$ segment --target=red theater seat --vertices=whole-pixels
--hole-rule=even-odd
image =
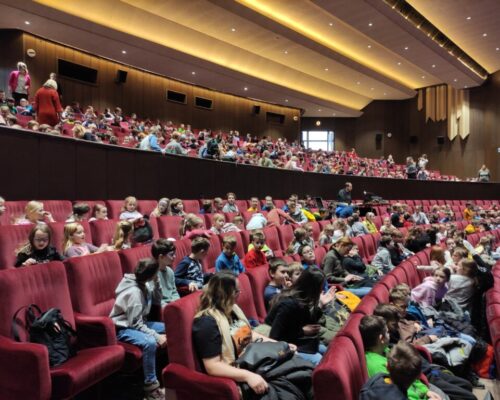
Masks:
[[[212,377],[200,372],[200,368],[197,357],[194,352],[192,341],[192,324],[199,304],[200,290],[164,307],[163,312],[163,318],[166,325],[168,344],[169,364],[163,371],[163,381],[167,391],[173,391],[177,400],[209,399],[218,400],[240,400],[237,384],[231,379]]]
[[[103,244],[112,244],[113,238],[118,220],[96,220],[91,222],[90,223],[90,227],[91,237],[93,241],[94,245],[99,246]]]
[[[157,218],[158,229],[159,231],[159,236],[162,238],[173,238],[179,241],[180,237],[179,230],[183,218],[179,216],[165,216]]]
[[[65,222],[55,222],[48,224],[52,231],[52,244],[62,255],[63,253],[62,247],[64,238],[64,230]],[[88,221],[85,220],[80,222],[84,229],[86,242],[93,243],[92,233]]]
[[[13,267],[15,263],[16,257],[15,251],[19,246],[27,241],[29,233],[34,225],[7,225],[5,226],[0,226],[0,269],[3,269]]]
[[[242,236],[241,238],[240,232],[229,232],[219,235],[221,244],[221,249],[222,247],[223,238],[227,236],[231,236],[235,238],[236,240],[236,245],[235,252],[241,260],[245,257],[246,252],[243,243]]]
[[[149,245],[145,245],[133,248],[122,250],[118,252],[120,258],[122,271],[123,274],[129,273],[133,273],[136,267],[139,260],[146,258],[151,258],[151,250],[152,244],[147,244]]]
[[[378,302],[377,298],[369,294],[363,297],[361,302],[356,308],[353,313],[360,313],[364,315],[372,315],[374,310],[379,303]]]
[[[293,239],[294,237],[294,226],[290,225],[282,225],[278,227],[277,227],[279,236],[280,238],[281,248],[284,252],[286,250]]]
[[[158,202],[155,200],[138,200],[138,210],[140,213],[149,217],[151,213],[156,207]]]
[[[52,262],[34,267],[0,271],[0,291],[5,299],[0,304],[0,339],[0,399],[66,399],[71,398],[120,369],[124,360],[124,351],[116,342],[114,326],[108,318],[92,317],[82,317],[73,313],[64,264],[57,262]],[[16,343],[11,338],[11,321],[15,312],[21,307],[30,304],[37,304],[43,311],[53,307],[60,309],[65,319],[77,330],[79,350],[77,354],[62,365],[50,369],[47,350],[43,345],[30,343]],[[101,345],[97,347],[89,347],[84,339],[90,337]],[[22,334],[22,340],[26,341],[26,335]],[[22,316],[20,321],[24,323]]]
[[[244,313],[248,320],[253,320],[259,322],[258,314],[255,305],[251,284],[247,274],[243,273],[238,276],[239,286],[240,292],[237,299],[237,303]]]
[[[197,214],[199,213],[201,208],[200,203],[198,200],[183,200],[184,211],[187,213],[193,213]]]
[[[247,270],[246,274],[247,274],[251,284],[255,306],[257,313],[258,318],[260,322],[263,322],[267,314],[264,301],[264,291],[270,280],[268,272],[268,265],[258,267]]]
[[[44,200],[40,202],[42,202],[44,206],[44,210],[51,212],[53,217],[56,222],[65,222],[68,217],[72,214],[72,204],[70,201],[60,200]]]
[[[274,227],[267,227],[263,229],[263,232],[266,238],[266,243],[269,248],[274,252],[277,251],[282,250],[281,243],[277,227],[272,226]]]
[[[246,200],[236,200],[235,203],[238,208],[239,212],[247,211],[248,207],[248,201]]]
[[[124,200],[107,200],[106,203],[108,211],[108,218],[113,219],[118,219],[122,211],[121,210],[124,204]]]
[[[0,217],[0,224],[5,225],[14,224],[15,220],[24,216],[25,212],[25,207],[28,202],[26,201],[5,201],[6,213]]]
[[[218,235],[212,235],[209,240],[210,242],[210,247],[207,254],[206,258],[202,261],[204,272],[215,272],[215,264],[216,260],[222,252],[221,244]]]
[[[313,230],[313,237],[314,241],[318,241],[321,231],[321,227],[318,222],[316,222],[312,221],[314,222],[309,222],[307,225],[311,226]]]

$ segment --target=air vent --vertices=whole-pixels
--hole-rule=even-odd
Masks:
[[[195,106],[200,108],[207,109],[212,109],[213,101],[210,99],[208,99],[200,97],[195,97]]]
[[[61,59],[58,59],[58,73],[60,76],[68,78],[95,85],[97,82],[98,70],[91,68],[78,64]]]
[[[170,101],[178,103],[186,104],[186,94],[179,92],[168,90],[167,93],[167,100]]]
[[[267,112],[266,115],[266,121],[271,123],[282,124],[283,124],[285,119],[285,115],[269,112]]]

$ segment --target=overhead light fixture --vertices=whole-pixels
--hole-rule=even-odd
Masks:
[[[375,89],[373,87],[369,89],[372,91]]]
[[[366,46],[370,49],[372,46],[370,45]]]
[[[458,79],[456,78],[455,77],[454,82],[458,82]]]
[[[331,22],[330,21],[329,26],[333,26],[333,23]]]
[[[318,108],[318,112],[321,112],[323,110],[319,109]]]
[[[336,113],[331,114],[334,116],[336,116]]]
[[[196,72],[194,71],[193,70],[191,74],[193,75],[196,75]]]
[[[406,46],[405,45],[404,50],[408,50],[409,48],[410,47]]]
[[[122,54],[127,54],[127,51],[126,50],[122,50]]]
[[[234,32],[236,31],[236,28],[231,28],[231,31]]]
[[[359,81],[357,81],[356,84],[359,85],[362,83]]]
[[[432,68],[435,68],[437,66],[434,64],[433,63]]]
[[[30,25],[32,23],[29,21],[24,21],[24,22],[26,25]]]
[[[288,102],[290,100],[286,99],[285,98],[285,102]]]
[[[420,77],[423,79],[425,79],[425,76],[423,75]]]
[[[499,51],[500,49],[498,46],[496,49],[496,51]]]
[[[483,37],[487,37],[487,33],[483,33],[482,35]]]
[[[383,95],[386,96],[387,96],[387,93],[384,92]]]
[[[398,62],[397,65],[400,66],[401,64],[401,62]]]
[[[370,22],[368,25],[370,27],[374,26],[372,25],[374,24]]]
[[[324,68],[325,71],[329,71],[329,69],[328,68]]]
[[[284,54],[288,54],[288,51],[286,50],[285,49]]]
[[[318,119],[315,123],[316,126],[321,126],[321,121],[319,120]]]
[[[466,17],[466,20],[471,20],[471,16],[467,16],[469,17]]]
[[[244,91],[248,91],[248,87],[244,87]]]
[[[466,89],[469,87],[466,85],[463,87]]]

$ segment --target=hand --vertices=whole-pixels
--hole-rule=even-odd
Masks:
[[[428,390],[427,395],[428,400],[442,400],[442,397],[436,393]]]
[[[432,343],[436,342],[438,339],[439,338],[435,335],[429,335],[429,338]]]
[[[160,334],[158,339],[157,342],[157,343],[160,348],[165,348],[167,345],[167,338],[165,334]]]
[[[99,253],[103,252],[108,251],[110,246],[107,244],[103,244],[98,248],[97,253]]]
[[[348,274],[344,279],[346,283],[353,282],[361,280],[361,278],[357,276],[352,274]]]
[[[198,284],[197,286],[196,282],[190,282],[188,286],[188,288],[190,292],[194,292],[194,291],[198,290]]]
[[[292,352],[296,352],[297,350],[297,346],[295,344],[289,343],[288,342],[289,347]]]
[[[428,326],[432,328],[434,327],[434,322],[432,318],[429,318],[427,321]]]
[[[320,330],[321,326],[318,324],[310,324],[303,326],[302,330],[303,330],[305,336],[313,336],[318,334]]]
[[[266,381],[259,375],[252,372],[248,372],[248,376],[245,380],[246,382],[255,393],[260,395],[266,393],[268,389],[268,385]]]
[[[422,329],[421,325],[419,323],[415,322],[414,325],[414,329],[415,327],[416,332],[420,332]]]
[[[331,302],[335,297],[336,287],[334,286],[332,286],[328,291],[327,293],[321,293],[319,303],[320,301],[320,306],[323,307]]]
[[[21,265],[26,266],[37,264],[37,261],[34,259],[32,258],[27,259],[23,264]]]
[[[44,211],[44,213],[43,213],[45,217],[46,217],[49,222],[54,222],[54,220],[52,214],[48,211]]]

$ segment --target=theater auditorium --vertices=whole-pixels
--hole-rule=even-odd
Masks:
[[[500,156],[500,2],[496,0],[21,0],[0,0],[0,400],[377,400],[491,400],[500,397]]]

